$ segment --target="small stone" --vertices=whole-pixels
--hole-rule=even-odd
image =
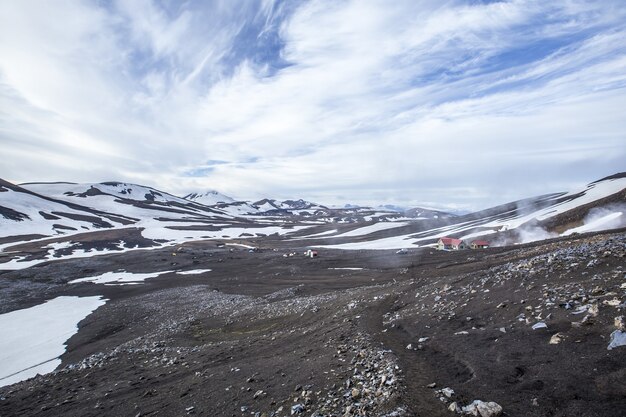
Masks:
[[[434,382],[429,384],[428,383],[427,388],[431,388],[431,389],[436,387],[436,382],[435,384]]]
[[[616,316],[614,320],[614,326],[615,326],[617,330],[624,331],[626,331],[626,322],[624,318],[624,316]]]
[[[591,291],[592,295],[599,295],[604,294],[605,291],[601,288],[598,286],[597,286]]]
[[[626,332],[620,330],[616,330],[610,334],[610,342],[607,348],[609,350],[611,350],[617,347],[622,346],[626,346]]]
[[[476,400],[469,405],[462,408],[462,411],[467,414],[484,417],[496,417],[501,415],[502,411],[502,407],[494,402],[484,402],[480,400]]]
[[[543,322],[539,322],[532,326],[533,331],[534,330],[540,329],[544,328],[547,328],[548,326]]]
[[[454,390],[448,387],[444,388],[440,391],[448,398],[451,398],[454,394]]]
[[[483,402],[479,404],[478,403],[477,407],[481,417],[493,417],[500,416],[502,412],[502,407],[498,404],[494,402]]]
[[[452,412],[456,413],[460,411],[460,409],[457,403],[458,402],[453,402],[448,406],[448,410]]]
[[[558,344],[562,342],[565,338],[565,337],[566,336],[559,332],[559,333],[554,334],[550,339],[549,344]]]
[[[291,415],[300,414],[304,412],[305,410],[305,408],[303,404],[297,404],[291,407]]]
[[[360,396],[360,392],[357,388],[353,388],[351,391],[351,397],[355,400],[359,398]]]

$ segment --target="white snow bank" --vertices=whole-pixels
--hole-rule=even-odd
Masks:
[[[145,248],[141,248],[137,246],[130,248],[125,247],[124,241],[121,241],[117,244],[118,250],[100,249],[89,249],[91,250],[77,249],[73,250],[70,254],[60,255],[56,252],[59,250],[72,248],[75,247],[67,242],[58,242],[49,244],[44,248],[48,248],[48,253],[42,258],[29,261],[24,261],[25,257],[16,257],[5,263],[0,263],[0,271],[5,270],[22,270],[45,262],[78,258],[87,258],[115,253],[116,254],[132,251],[141,250],[150,250],[159,248],[158,246]]]
[[[361,236],[370,234],[379,231],[402,227],[407,225],[409,223],[403,222],[379,222],[374,224],[352,230],[332,237],[333,238],[341,238],[346,237]]]
[[[226,243],[225,246],[231,246],[240,247],[248,249],[255,249],[255,246],[248,245],[244,244],[234,243]]]
[[[206,272],[210,272],[213,270],[211,269],[199,269],[197,270],[179,271],[178,270],[177,274],[184,275],[188,275],[201,274]]]
[[[417,239],[411,238],[411,235],[401,235],[399,236],[394,236],[370,241],[349,243],[330,245],[319,245],[314,247],[333,249],[352,250],[373,250],[396,249],[400,249],[409,247],[414,248],[419,246],[413,243],[417,241]]]
[[[192,240],[209,239],[228,239],[239,238],[243,234],[255,236],[276,234],[283,235],[296,232],[296,231],[307,228],[312,226],[294,226],[290,228],[274,226],[264,227],[249,227],[251,228],[235,227],[225,228],[217,231],[189,230],[178,230],[169,228],[164,226],[178,226],[175,224],[167,224],[159,227],[155,227],[145,228],[141,233],[144,238],[155,240],[167,240],[170,244],[177,243],[181,243]]]
[[[362,270],[365,268],[357,267],[340,267],[336,268],[327,268],[330,270]]]
[[[173,272],[174,271],[167,271],[147,273],[134,273],[123,271],[119,271],[115,272],[108,272],[100,275],[76,279],[69,282],[71,284],[86,282],[91,282],[97,284],[122,285],[142,282],[147,279],[154,278],[161,275]]]
[[[0,386],[8,385],[31,378],[36,375],[52,372],[62,361],[57,358],[65,352],[65,342],[78,331],[77,324],[107,301],[100,296],[85,297],[61,296],[30,308],[14,311],[0,315],[0,327],[3,332],[3,336],[0,340]]]
[[[309,239],[313,239],[318,237],[330,235],[335,233],[339,230],[336,229],[331,230],[325,231],[318,233],[301,237],[295,238],[292,240]]]
[[[576,233],[581,233],[599,231],[620,227],[625,221],[624,217],[622,212],[614,212],[585,223],[584,225],[574,228],[568,230],[561,235],[566,236]]]

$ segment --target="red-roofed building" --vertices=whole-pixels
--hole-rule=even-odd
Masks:
[[[471,242],[470,246],[472,249],[476,249],[487,248],[490,246],[490,243],[486,241],[482,240],[475,240]]]
[[[444,237],[440,238],[437,244],[437,249],[442,250],[458,250],[467,249],[467,245],[463,240],[454,238]]]

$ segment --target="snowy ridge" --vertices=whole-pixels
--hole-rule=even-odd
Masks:
[[[218,191],[211,190],[203,193],[192,193],[185,196],[184,199],[208,206],[216,205],[222,203],[233,203],[236,201],[234,199],[218,192]]]
[[[361,239],[351,242],[344,242],[335,244],[317,245],[317,247],[352,250],[369,249],[398,249],[423,245],[432,245],[438,238],[454,236],[469,241],[476,238],[488,236],[491,241],[499,242],[505,234],[512,243],[526,243],[531,241],[583,232],[597,231],[626,226],[626,220],[622,210],[607,208],[595,216],[592,208],[583,221],[584,225],[572,227],[560,233],[546,231],[537,225],[557,216],[577,209],[618,193],[626,189],[626,176],[619,176],[591,183],[581,190],[554,194],[535,199],[535,205],[527,200],[509,204],[513,207],[481,216],[475,214],[459,217],[458,222],[411,233],[404,233],[365,241]],[[383,230],[388,227],[375,224],[350,231],[352,236],[360,236],[371,233],[375,230]],[[326,237],[328,239],[346,237],[346,234]],[[511,232],[516,234],[511,238]]]
[[[551,194],[519,201],[462,216],[444,216],[442,212],[415,210],[413,215],[429,217],[407,217],[397,212],[387,212],[364,207],[330,208],[303,200],[262,200],[252,205],[212,191],[202,194],[190,194],[184,199],[146,186],[116,182],[93,184],[51,183],[31,183],[18,186],[0,180],[0,237],[10,237],[16,243],[25,235],[52,236],[62,234],[69,235],[106,229],[139,228],[143,237],[156,246],[197,239],[227,239],[293,234],[293,240],[325,239],[325,247],[344,249],[398,249],[412,246],[433,244],[439,237],[455,237],[467,240],[483,237],[492,241],[508,239],[508,244],[524,242],[563,234],[599,230],[624,226],[626,208],[614,208],[588,219],[579,213],[576,219],[568,221],[567,230],[528,232],[531,227],[536,228],[566,213],[572,213],[584,206],[587,212],[597,201],[616,195],[611,201],[624,202],[626,197],[616,194],[626,188],[626,174],[618,174],[590,184],[581,190]],[[332,231],[315,229],[315,225],[336,224]],[[207,206],[196,201],[213,202],[231,200]],[[303,228],[312,228],[308,234],[300,232]]]
[[[145,235],[161,242],[181,241],[200,238],[236,238],[243,234],[251,236],[288,233],[297,230],[281,221],[252,222],[241,215],[255,209],[245,203],[232,202],[211,207],[171,195],[152,188],[131,184],[114,182],[97,184],[45,183],[28,183],[21,187],[2,181],[0,185],[0,217],[1,237],[16,237],[28,235],[52,236],[59,234],[72,235],[78,233],[103,229],[123,229],[131,226],[143,229]]]

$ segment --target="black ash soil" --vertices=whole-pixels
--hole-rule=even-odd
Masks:
[[[415,249],[405,256],[391,251],[345,251],[321,250],[318,258],[303,258],[302,242],[271,238],[235,242],[260,248],[254,253],[241,246],[222,246],[229,242],[201,241],[171,247],[44,263],[29,269],[0,273],[0,294],[3,312],[31,306],[57,295],[102,295],[111,301],[81,322],[79,332],[70,339],[58,371],[0,389],[0,416],[78,416],[165,416],[194,415],[217,416],[450,416],[449,404],[464,406],[476,400],[497,402],[508,416],[623,416],[626,409],[626,347],[606,350],[616,317],[624,314],[626,231],[580,236],[521,246],[474,251],[440,252],[429,249]],[[140,285],[116,286],[66,283],[71,280],[121,269],[136,273],[159,271],[165,273]],[[121,240],[142,243],[134,231],[125,236],[114,235],[80,244],[96,246]],[[199,275],[176,275],[176,270],[212,269]],[[18,249],[40,257],[35,242]],[[437,390],[447,387],[455,391],[449,398]],[[547,328],[531,329],[536,323],[545,323]]]

